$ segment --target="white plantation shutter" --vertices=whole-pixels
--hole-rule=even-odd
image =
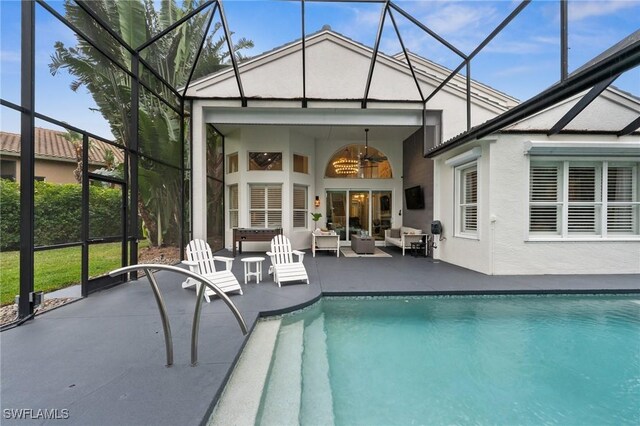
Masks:
[[[303,228],[307,228],[307,218],[308,214],[307,207],[307,187],[299,185],[294,185],[293,194],[293,227]]]
[[[278,228],[282,226],[282,185],[276,186],[268,186],[267,189],[267,227],[272,228]]]
[[[595,234],[597,230],[599,206],[595,205],[601,200],[600,193],[600,185],[597,184],[598,176],[598,169],[594,166],[579,166],[569,165],[568,188],[568,232],[582,234],[582,233]]]
[[[529,231],[534,232],[555,233],[559,232],[559,216],[561,211],[559,201],[559,178],[560,174],[558,165],[540,165],[532,164],[530,168],[530,212]]]
[[[559,161],[555,163],[532,162],[530,168],[529,231],[533,233],[551,233],[560,234],[563,238],[596,235],[601,237],[640,234],[640,204],[638,188],[638,163],[623,164],[606,161],[596,162]]]
[[[473,233],[477,232],[477,216],[478,208],[477,204],[478,200],[477,195],[478,184],[477,177],[477,166],[474,165],[465,169],[460,172],[461,179],[460,200],[460,215],[461,219],[460,228],[461,232],[466,233]]]
[[[230,185],[229,188],[229,215],[230,227],[233,228],[238,227],[238,211],[239,207],[238,200],[238,185]]]
[[[635,172],[635,167],[631,166],[609,166],[607,174],[607,229],[609,233],[634,233],[637,228],[638,214],[638,205],[634,196],[637,191],[633,190],[636,184],[634,180]]]
[[[266,227],[266,187],[262,185],[257,186],[253,184],[250,188],[250,227]]]
[[[282,227],[282,185],[250,185],[250,226],[259,228],[270,227]]]

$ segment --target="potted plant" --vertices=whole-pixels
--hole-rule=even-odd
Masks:
[[[312,216],[312,220],[315,222],[314,229],[317,229],[317,223],[320,219],[322,216],[322,214],[320,213],[310,213]]]

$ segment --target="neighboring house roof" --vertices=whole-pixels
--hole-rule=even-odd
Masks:
[[[73,143],[64,138],[65,132],[36,127],[35,130],[35,157],[38,159],[43,159],[55,161],[72,162],[76,162],[76,155]],[[122,151],[104,142],[90,138],[89,157],[89,164],[99,166],[105,165],[105,153],[109,150],[113,152],[115,160],[120,164],[125,160]],[[19,156],[21,151],[20,141],[22,137],[18,134],[7,132],[0,132],[0,153],[6,155]]]

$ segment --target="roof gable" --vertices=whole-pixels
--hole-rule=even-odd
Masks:
[[[374,50],[330,30],[324,30],[305,38],[306,64],[306,98],[315,99],[339,100],[348,99],[358,100],[363,99],[373,51]],[[280,99],[303,99],[302,42],[298,40],[239,64],[239,70],[244,91],[247,98]],[[368,100],[397,101],[422,101],[409,67],[403,60],[379,52],[371,81]],[[187,96],[202,98],[218,98],[239,97],[239,92],[233,69],[227,69],[193,82],[187,90]],[[473,81],[472,86],[472,103],[499,114],[518,102],[513,98]],[[445,68],[412,54],[413,58],[419,58],[414,65],[423,93],[427,94],[438,86],[448,75]],[[442,90],[460,99],[466,99],[466,80],[463,85],[455,84],[455,79]]]
[[[634,97],[614,88],[608,88],[572,120],[563,130],[568,131],[601,132],[617,132],[639,116],[640,112],[640,99]],[[505,128],[504,131],[548,131],[584,96],[584,92],[555,105]]]

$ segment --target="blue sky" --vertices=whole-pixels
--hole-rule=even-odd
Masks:
[[[472,77],[521,100],[527,99],[559,80],[559,7],[557,1],[534,0],[504,31],[478,55],[472,64]],[[37,5],[36,44],[36,109],[40,112],[106,137],[112,137],[107,124],[99,113],[89,110],[96,106],[84,88],[75,93],[68,88],[73,78],[65,73],[51,76],[48,69],[53,43],[59,40],[70,46],[75,43],[74,34],[41,7]],[[569,2],[569,67],[571,72],[621,39],[640,28],[640,0],[608,1],[574,1]],[[465,53],[471,52],[517,5],[518,1],[414,1],[396,0],[397,4]],[[227,19],[235,37],[244,37],[254,41],[255,47],[246,54],[255,55],[299,38],[301,34],[300,2],[224,0]],[[326,24],[344,35],[368,46],[374,43],[382,5],[367,3],[330,3],[308,2],[306,6],[306,33],[314,33]],[[11,0],[0,0],[0,89],[2,98],[19,104],[19,41],[20,2]],[[455,68],[461,59],[399,14],[394,13],[407,48],[446,67]],[[622,76],[613,84],[640,97],[640,69],[636,68]],[[389,19],[387,18],[381,42],[381,51],[388,54],[399,53],[401,48]],[[17,115],[2,107],[1,128],[6,131],[18,131]],[[62,1],[49,1],[53,7],[62,11]]]

